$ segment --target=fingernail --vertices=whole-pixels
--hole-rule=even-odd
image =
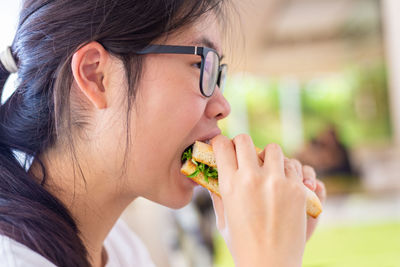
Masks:
[[[315,191],[316,187],[315,181],[314,183],[311,179],[305,179],[304,182],[304,184],[308,187],[313,191]]]

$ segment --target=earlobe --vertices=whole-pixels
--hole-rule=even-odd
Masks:
[[[84,46],[74,53],[71,65],[74,79],[79,89],[94,106],[98,109],[103,109],[107,107],[107,101],[106,92],[103,81],[104,79],[106,69],[105,68],[109,55],[102,45],[96,42],[92,42]]]

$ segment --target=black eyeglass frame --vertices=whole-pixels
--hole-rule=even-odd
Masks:
[[[207,47],[189,46],[164,45],[163,45],[150,45],[145,48],[135,53],[140,55],[151,54],[188,54],[201,56],[200,78],[199,83],[200,90],[203,96],[207,97],[211,97],[215,90],[216,84],[222,90],[221,85],[221,78],[225,78],[222,74],[226,75],[227,68],[227,64],[220,64],[222,58],[218,54],[216,50]],[[218,58],[218,72],[216,82],[212,89],[212,91],[208,96],[205,92],[203,86],[203,78],[204,72],[205,60],[209,52],[215,53]]]

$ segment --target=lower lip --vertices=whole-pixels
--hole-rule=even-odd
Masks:
[[[190,178],[185,178],[189,180],[190,180],[191,183],[195,186],[199,185]]]
[[[186,181],[184,182],[191,184],[193,186],[197,186],[198,184],[191,179],[192,178],[187,177],[182,174],[182,175]]]

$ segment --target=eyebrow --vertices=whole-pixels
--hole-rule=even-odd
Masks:
[[[191,44],[199,46],[205,46],[209,48],[211,48],[217,51],[219,55],[219,53],[217,47],[214,42],[213,42],[209,39],[206,37],[202,37],[196,40]],[[222,60],[225,56],[226,55],[222,54],[220,56],[220,60]]]

